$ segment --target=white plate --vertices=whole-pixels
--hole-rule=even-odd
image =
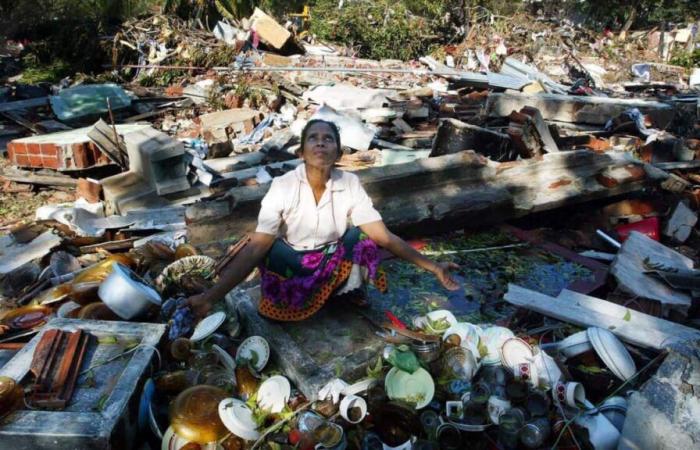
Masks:
[[[257,363],[254,365],[254,369],[259,372],[263,369],[269,360],[270,350],[268,342],[262,336],[251,336],[243,341],[236,352],[236,363],[242,359],[251,359],[254,351],[258,357]]]
[[[416,317],[413,322],[414,327],[418,328],[429,334],[443,334],[445,330],[455,325],[457,321],[454,315],[449,310],[436,310],[428,313],[424,316]],[[434,322],[443,319],[448,323],[448,327],[442,330],[435,329],[430,326],[428,319]]]
[[[221,401],[218,408],[220,417],[227,429],[240,438],[247,440],[257,440],[261,434],[257,430],[251,409],[243,402],[234,398],[228,398]]]
[[[501,361],[504,367],[511,368],[519,364],[528,363],[532,361],[534,355],[532,347],[528,343],[521,339],[517,338],[510,338],[505,341],[501,347],[500,353],[501,357]]]
[[[221,347],[213,343],[212,350],[218,355],[221,362],[224,367],[228,370],[234,373],[236,368],[236,364],[234,358],[225,350]]]
[[[345,388],[342,393],[347,396],[352,395],[357,395],[366,391],[375,386],[379,381],[375,378],[366,378],[355,383]]]
[[[278,413],[282,411],[286,405],[291,395],[291,386],[288,380],[283,376],[279,375],[275,375],[264,381],[260,386],[257,393],[257,402],[262,409],[269,411],[272,413]]]
[[[200,321],[196,326],[190,340],[194,342],[201,341],[215,332],[225,320],[227,314],[223,312],[218,312],[208,316]]]
[[[608,368],[619,378],[624,381],[632,377],[636,372],[636,366],[631,356],[620,340],[614,334],[608,330],[596,327],[587,328],[587,335],[593,347]]]
[[[478,345],[482,330],[479,326],[469,323],[460,322],[453,325],[443,333],[443,341],[446,341],[450,335],[457,335],[460,339],[460,346],[469,349],[479,359]]]

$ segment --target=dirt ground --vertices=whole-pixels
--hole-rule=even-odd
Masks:
[[[0,234],[4,233],[12,226],[23,221],[30,221],[34,219],[36,210],[39,206],[75,201],[74,189],[65,188],[60,190],[36,187],[32,188],[28,185],[14,183],[10,183],[2,181],[0,184]],[[9,161],[5,158],[0,158],[0,171],[9,165]]]

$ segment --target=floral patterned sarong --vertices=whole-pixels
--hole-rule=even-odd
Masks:
[[[355,266],[359,267],[366,276],[367,280],[372,282],[380,292],[386,292],[387,286],[385,274],[379,267],[379,254],[377,245],[356,227],[349,229],[341,239],[318,250],[306,251],[297,251],[280,239],[276,240],[260,267],[262,296],[259,306],[259,311],[263,316],[280,321],[299,321],[309,317],[319,310],[332,295],[342,290]]]

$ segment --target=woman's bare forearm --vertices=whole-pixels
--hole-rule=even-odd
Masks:
[[[268,235],[260,236],[256,233],[248,244],[244,246],[236,256],[224,269],[219,277],[219,281],[210,289],[204,293],[205,298],[211,302],[219,300],[240,283],[260,264],[274,242],[274,237]]]

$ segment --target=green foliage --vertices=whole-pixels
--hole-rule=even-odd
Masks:
[[[400,59],[404,60],[415,59],[429,52],[431,46],[436,43],[435,32],[438,26],[439,18],[442,8],[439,1],[435,4],[426,1],[396,2],[389,0],[355,0],[347,2],[339,10],[337,0],[319,0],[312,9],[311,31],[322,39],[343,43],[357,49],[362,57],[377,59]],[[415,9],[431,15],[427,16],[416,15],[409,7],[407,3],[413,3]]]
[[[700,49],[695,49],[693,52],[682,51],[674,55],[671,59],[671,64],[681,66],[689,69],[697,67],[700,67]]]
[[[592,20],[613,29],[620,29],[635,9],[635,16],[632,24],[633,28],[643,28],[653,26],[657,26],[663,22],[677,23],[681,22],[691,22],[698,17],[697,0],[625,0],[614,2],[599,0],[588,0],[570,4],[577,10],[585,14]]]

